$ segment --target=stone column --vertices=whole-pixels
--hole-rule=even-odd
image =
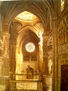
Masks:
[[[40,72],[42,72],[43,60],[43,39],[42,35],[40,35],[40,39],[39,46],[39,66],[40,70],[39,68]]]
[[[10,34],[8,32],[8,24],[4,24],[3,29],[3,56],[2,54],[3,58],[3,75],[9,75],[9,70],[10,68],[9,65],[10,67],[9,62],[9,42]]]
[[[58,43],[57,34],[58,36],[57,31],[57,17],[54,17],[52,20],[52,28],[53,32],[52,30],[53,40],[53,83],[52,83],[53,85],[52,88],[53,86],[52,91],[57,91],[58,85]]]
[[[3,57],[9,58],[9,40],[10,36],[9,33],[5,33],[4,35],[3,33]]]
[[[2,31],[2,21],[1,10],[1,5],[0,7],[0,34]]]
[[[43,37],[43,71],[44,75],[48,75],[48,59],[47,46],[47,35],[44,34]]]

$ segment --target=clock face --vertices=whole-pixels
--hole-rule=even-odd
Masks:
[[[34,52],[35,48],[35,47],[34,43],[30,42],[26,44],[25,47],[26,51],[32,53],[30,52]]]

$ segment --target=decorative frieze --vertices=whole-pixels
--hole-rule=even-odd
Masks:
[[[68,42],[68,24],[67,17],[65,17],[60,23],[58,29],[58,45],[60,45]]]
[[[68,53],[68,42],[67,44],[59,45],[58,48],[58,54],[60,55],[61,54]]]

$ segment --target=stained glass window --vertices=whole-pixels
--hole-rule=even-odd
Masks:
[[[35,45],[34,44],[30,42],[31,43],[27,43],[25,46],[26,51],[29,52],[34,52],[35,48]]]

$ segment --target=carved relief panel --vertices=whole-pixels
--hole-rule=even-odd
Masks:
[[[68,16],[64,18],[63,19],[60,23],[58,30],[58,54],[64,53],[68,53]]]
[[[58,46],[60,44],[67,43],[68,41],[68,16],[64,18],[60,23],[58,30]]]

